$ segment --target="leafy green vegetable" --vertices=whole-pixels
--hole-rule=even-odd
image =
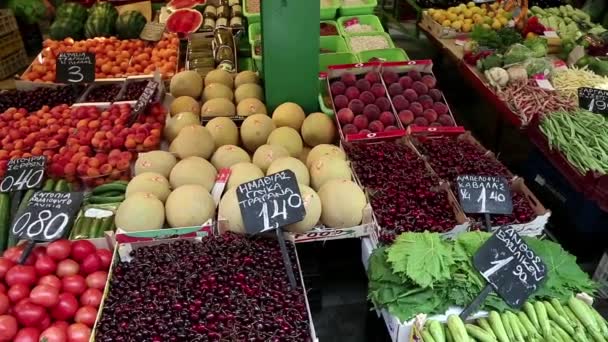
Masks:
[[[523,41],[521,34],[512,28],[503,28],[497,31],[478,25],[473,27],[471,34],[471,38],[479,43],[479,45],[492,49],[498,50],[499,52],[503,52],[512,45]]]
[[[46,13],[46,8],[42,0],[8,0],[7,7],[13,11],[14,15],[29,24],[34,24],[38,22],[43,19]]]
[[[481,71],[485,71],[490,69],[494,67],[502,67],[503,65],[503,60],[501,55],[497,54],[494,54],[478,61],[478,65],[477,66]]]
[[[538,37],[535,38],[529,39],[527,39],[524,43],[524,45],[529,48],[532,52],[532,57],[541,58],[539,57],[544,57],[547,55],[548,49],[548,43],[546,39]]]
[[[504,56],[504,62],[506,66],[523,62],[532,57],[533,53],[531,49],[526,46],[522,44],[516,44],[511,46]]]

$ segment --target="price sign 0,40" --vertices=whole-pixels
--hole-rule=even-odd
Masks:
[[[56,81],[60,83],[92,83],[95,79],[95,54],[82,52],[78,53],[69,52],[59,53],[56,62]]]
[[[504,177],[468,175],[462,175],[457,177],[458,196],[464,212],[469,213],[506,214],[511,214],[513,209],[509,183]]]
[[[240,209],[246,232],[252,234],[273,230],[302,220],[306,213],[295,175],[291,170],[285,170],[274,174],[239,185],[236,191]]]
[[[23,158],[11,160],[7,165],[7,171],[0,185],[0,192],[5,192],[18,191],[36,188],[41,184],[44,178],[44,173],[46,165],[46,158],[43,156],[32,156],[34,157]]]
[[[592,88],[583,87],[578,89],[579,107],[594,113],[608,115],[608,90]]]
[[[73,221],[73,218],[79,210],[83,197],[82,192],[58,192],[38,191],[33,195],[24,211],[18,213],[11,225],[11,234],[20,239],[25,239],[33,241],[52,241],[64,236]]]

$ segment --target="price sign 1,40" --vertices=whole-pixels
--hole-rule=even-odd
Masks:
[[[274,219],[287,220],[288,216],[287,212],[288,208],[292,208],[296,209],[302,206],[302,200],[299,194],[291,194],[287,199],[273,200],[271,202],[264,202],[262,206],[261,210],[258,216],[262,218],[264,227],[263,231],[279,228],[278,223],[279,222]],[[272,210],[272,215],[269,215],[269,203]],[[271,220],[273,220],[273,226],[269,225]]]
[[[510,186],[507,180],[503,177],[468,175],[462,175],[457,177],[458,195],[463,210],[467,213],[504,214],[510,214],[512,211],[512,198],[510,192]]]

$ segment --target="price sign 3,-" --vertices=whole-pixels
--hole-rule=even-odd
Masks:
[[[60,83],[92,83],[95,79],[95,68],[96,62],[94,53],[77,52],[65,52],[59,54],[56,61],[56,81]]]

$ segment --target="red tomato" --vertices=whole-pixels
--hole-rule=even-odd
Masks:
[[[52,326],[41,332],[43,333],[39,336],[40,341],[45,341],[46,338],[46,342],[66,342],[67,340],[66,330],[56,326]]]
[[[61,281],[57,276],[53,275],[47,275],[42,277],[41,277],[38,282],[39,285],[44,284],[49,285],[55,287],[60,290],[62,286],[62,282]]]
[[[90,274],[94,272],[99,270],[103,270],[101,257],[96,254],[90,254],[82,261],[81,266],[81,271],[82,271],[86,274]]]
[[[56,305],[59,299],[59,289],[51,285],[41,284],[33,288],[29,296],[32,302],[36,304],[40,305],[44,307],[52,307]]]
[[[79,270],[79,266],[77,262],[73,260],[69,259],[65,259],[65,260],[60,261],[57,266],[57,269],[56,274],[61,278],[66,276],[78,274]]]
[[[46,247],[42,246],[38,246],[31,252],[37,257],[38,257],[42,255],[46,255]]]
[[[107,272],[103,271],[98,271],[91,274],[86,277],[86,283],[89,288],[95,288],[100,290],[104,290],[106,282],[107,278]]]
[[[103,294],[101,290],[93,288],[89,288],[81,295],[80,300],[80,304],[83,306],[91,306],[95,308],[98,308],[101,302]]]
[[[14,337],[17,332],[17,320],[13,316],[7,315],[2,315],[0,318],[0,341],[10,341]]]
[[[6,313],[10,307],[10,301],[8,296],[3,293],[0,293],[0,315],[2,315]]]
[[[71,293],[75,295],[80,295],[86,290],[87,286],[85,282],[85,278],[80,275],[72,275],[62,278],[62,285],[63,291]]]
[[[38,328],[41,331],[46,329],[47,328],[51,325],[51,320],[50,316],[46,313],[45,312],[44,318],[34,327]]]
[[[81,263],[87,256],[91,254],[95,254],[96,248],[94,244],[89,241],[85,240],[78,240],[72,243],[71,258]]]
[[[52,326],[58,327],[65,331],[66,331],[69,325],[66,321],[57,321],[53,322]]]
[[[66,259],[70,255],[71,251],[71,243],[67,240],[63,239],[61,240],[57,240],[49,244],[46,251],[47,255],[54,259],[54,260],[59,261]]]
[[[38,256],[35,265],[34,263],[34,267],[38,276],[42,276],[50,274],[52,274],[56,271],[57,267],[57,263],[50,257],[47,255],[43,254],[43,255]]]
[[[3,257],[1,258],[0,259],[0,279],[3,279],[10,268],[16,264],[7,258]]]
[[[32,327],[28,327],[20,330],[19,331],[16,335],[13,341],[14,342],[38,342],[39,340],[40,330],[36,328]]]
[[[78,308],[78,302],[73,294],[69,293],[63,293],[59,295],[59,301],[51,310],[51,314],[54,319],[59,320],[68,320],[72,318],[75,314]]]
[[[16,284],[12,286],[11,286],[8,291],[8,297],[12,303],[16,303],[23,299],[28,297],[30,292],[29,286],[22,284]]]
[[[29,302],[21,302],[16,305],[14,309],[15,315],[20,324],[27,326],[35,326],[41,322],[44,318],[46,314],[45,310],[42,306]]]
[[[7,271],[5,279],[7,285],[11,286],[15,284],[33,285],[36,281],[36,274],[35,270],[33,266],[20,265],[16,265]]]
[[[25,246],[24,244],[21,245],[9,248],[4,252],[3,256],[8,259],[14,263],[18,263]],[[36,256],[32,253],[28,257],[25,262],[25,265],[33,265],[35,261]]]
[[[7,289],[5,284],[4,283],[0,283],[0,293],[6,293]]]
[[[78,323],[82,323],[86,325],[91,328],[92,328],[95,322],[97,315],[97,309],[93,307],[89,306],[84,306],[77,310],[74,321]]]
[[[88,342],[90,338],[91,333],[91,329],[85,325],[81,323],[76,323],[69,326],[67,330],[67,334],[68,342]]]
[[[96,253],[101,259],[102,266],[102,270],[108,270],[110,266],[112,258],[112,253],[110,250],[106,249],[97,249]]]

